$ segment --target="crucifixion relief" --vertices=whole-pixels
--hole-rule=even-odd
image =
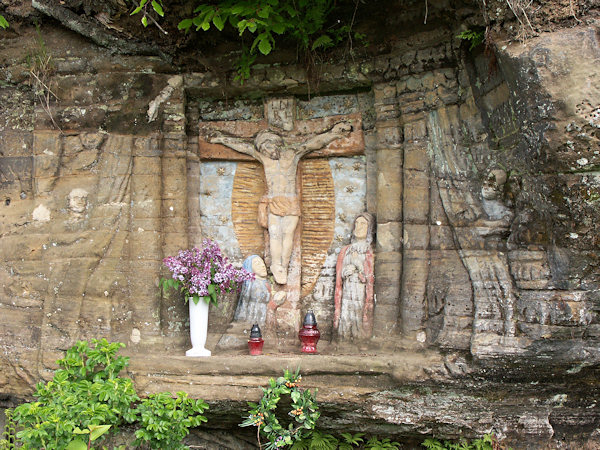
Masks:
[[[285,290],[291,309],[296,309],[300,295],[301,259],[301,241],[299,236],[302,228],[302,195],[299,180],[299,165],[304,158],[321,158],[333,156],[348,156],[362,154],[364,150],[361,118],[359,113],[326,117],[315,119],[297,120],[295,116],[296,103],[294,98],[278,98],[265,101],[265,119],[258,121],[214,121],[200,123],[199,157],[204,160],[257,161],[261,163],[265,181],[265,194],[260,200],[258,210],[258,221],[269,233],[264,237],[270,254],[265,256],[270,262],[270,270],[279,288]]]
[[[330,143],[344,139],[348,142],[356,124],[356,118],[337,116],[337,122],[327,124],[323,121],[321,129],[316,132],[314,124],[312,132],[305,134],[301,130],[294,132],[295,128],[294,112],[295,104],[294,99],[273,99],[268,101],[266,107],[268,127],[259,131],[249,139],[208,126],[204,128],[202,137],[206,143],[219,144],[257,160],[262,164],[266,181],[266,196],[261,200],[259,219],[268,230],[271,259],[270,268],[276,282],[283,285],[287,284],[287,273],[293,246],[294,236],[301,214],[300,201],[296,184],[298,165],[301,158],[312,152],[325,149]]]

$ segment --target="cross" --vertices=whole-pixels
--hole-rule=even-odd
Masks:
[[[298,316],[298,301],[300,296],[301,260],[300,232],[301,226],[300,190],[297,179],[297,169],[301,159],[334,156],[347,156],[361,154],[365,151],[360,113],[304,120],[295,120],[296,104],[294,98],[273,98],[265,101],[265,119],[257,122],[245,121],[230,121],[204,122],[200,124],[199,153],[202,160],[258,161],[262,163],[265,176],[267,194],[262,198],[259,214],[263,226],[268,229],[268,238],[271,261],[271,270],[280,290],[284,289],[287,293],[287,303],[294,316]],[[299,327],[299,317],[293,317],[294,329]]]

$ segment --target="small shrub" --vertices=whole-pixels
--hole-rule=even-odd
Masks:
[[[333,435],[321,432],[317,430],[313,430],[306,438],[298,440],[291,446],[290,450],[335,450],[339,448],[340,441]]]
[[[140,415],[140,428],[135,432],[137,445],[144,443],[153,449],[187,449],[188,447],[182,444],[182,440],[189,434],[189,428],[198,426],[208,420],[201,414],[209,407],[204,401],[189,399],[185,392],[178,392],[175,398],[168,392],[152,394],[141,402],[137,409]]]
[[[420,445],[430,450],[500,450],[506,448],[501,445],[493,434],[485,434],[482,438],[473,440],[474,441],[469,442],[463,439],[457,442],[453,442],[446,440],[441,441],[433,438],[427,439]]]
[[[362,447],[364,433],[350,434],[352,433],[342,433],[339,439],[332,435],[321,432],[317,430],[313,430],[304,438],[297,441],[291,446],[290,450],[353,450],[359,448],[363,448],[367,450],[394,450],[400,448],[400,443],[394,442],[387,438],[380,440],[375,437],[370,438]]]
[[[469,42],[470,44],[469,50],[471,51],[484,42],[485,38],[485,34],[484,30],[476,30],[468,29],[461,32],[457,37],[461,39]]]
[[[110,343],[105,339],[92,341],[92,347],[88,342],[80,341],[67,351],[65,357],[56,362],[62,368],[56,371],[52,380],[47,383],[38,383],[34,396],[38,401],[23,404],[15,409],[12,418],[7,411],[7,428],[0,443],[0,450],[10,450],[15,449],[15,422],[21,429],[16,435],[25,449],[66,450],[81,450],[91,448],[91,444],[109,431],[115,431],[121,425],[139,421],[140,428],[136,433],[136,443],[160,449],[177,449],[186,448],[181,442],[191,428],[199,425],[207,420],[201,413],[209,407],[203,400],[188,399],[187,393],[179,392],[175,398],[169,392],[153,394],[136,406],[140,400],[130,379],[118,375],[129,363],[129,358],[116,355],[125,344],[119,343]]]
[[[375,437],[373,437],[367,441],[365,448],[368,450],[397,450],[401,445],[397,442],[393,442],[387,438],[379,440]]]
[[[134,422],[137,418],[137,411],[131,407],[139,400],[132,381],[128,378],[117,377],[119,373],[128,363],[128,358],[115,355],[124,344],[118,343],[110,343],[104,340],[93,340],[91,348],[86,341],[81,341],[67,351],[65,358],[57,361],[62,369],[57,370],[52,380],[47,383],[37,383],[35,395],[37,401],[20,405],[14,411],[14,420],[22,429],[17,433],[17,437],[23,444],[25,448],[40,449],[64,449],[75,437],[75,430],[101,425],[112,425],[113,429],[121,424]]]

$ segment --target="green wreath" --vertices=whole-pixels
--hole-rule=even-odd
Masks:
[[[260,447],[260,434],[262,433],[269,441],[264,450],[272,450],[291,444],[306,436],[306,432],[315,428],[316,422],[320,415],[316,401],[316,390],[314,395],[308,389],[300,390],[298,386],[301,380],[298,369],[295,373],[285,370],[284,375],[276,380],[271,377],[269,387],[263,390],[263,396],[258,404],[247,402],[250,407],[249,414],[240,427],[257,426],[257,436]],[[289,394],[292,401],[292,410],[288,413],[293,419],[287,428],[281,425],[275,414],[279,400],[283,394]]]

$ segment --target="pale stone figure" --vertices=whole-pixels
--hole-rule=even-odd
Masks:
[[[221,144],[241,153],[249,155],[263,164],[266,182],[266,196],[261,202],[261,211],[259,211],[259,219],[263,216],[263,226],[267,226],[269,234],[269,242],[271,257],[271,271],[277,284],[286,284],[288,268],[292,251],[294,236],[301,212],[296,185],[297,170],[300,159],[310,152],[322,149],[335,140],[347,136],[352,130],[351,125],[345,122],[339,122],[330,129],[319,134],[309,135],[305,141],[298,143],[289,142],[285,137],[271,130],[261,130],[252,141],[227,135],[219,131],[208,131],[206,138],[207,142]],[[292,118],[280,115],[278,119],[283,130],[289,130],[293,128]]]
[[[342,248],[338,257],[336,271],[336,276],[334,322],[334,327],[339,338],[346,340],[357,338],[371,338],[373,323],[374,261],[372,245],[374,219],[369,213],[362,213],[355,220],[352,240],[351,244]]]
[[[514,217],[514,212],[504,203],[504,188],[507,181],[507,173],[500,169],[490,170],[483,183],[481,191],[483,208],[488,218],[477,224],[479,234],[486,239],[487,246],[496,245],[507,237]],[[488,279],[497,280],[499,290],[502,294],[497,296],[502,311],[503,329],[505,336],[514,336],[516,332],[514,317],[515,297],[512,291],[512,280],[508,277],[509,269],[505,263],[502,272],[497,271],[498,262],[489,271]],[[480,263],[480,271],[485,272],[485,264]],[[498,273],[506,274],[504,278],[499,277]]]
[[[88,192],[81,188],[77,188],[72,190],[69,194],[68,199],[68,206],[71,211],[75,213],[84,213],[87,207],[87,202]]]
[[[496,169],[489,172],[482,186],[481,192],[483,208],[489,219],[482,224],[492,229],[489,233],[504,234],[507,232],[515,213],[503,202],[503,192],[507,179],[506,171]]]
[[[264,325],[267,314],[267,309],[271,295],[271,287],[267,277],[267,270],[264,261],[257,255],[252,255],[245,259],[243,266],[244,269],[255,274],[255,279],[251,281],[245,281],[240,292],[237,306],[234,317],[234,321],[242,322],[257,323],[261,326]]]
[[[88,192],[80,188],[76,188],[71,191],[68,196],[68,208],[71,214],[72,219],[76,220],[82,218],[87,208],[87,204]]]

